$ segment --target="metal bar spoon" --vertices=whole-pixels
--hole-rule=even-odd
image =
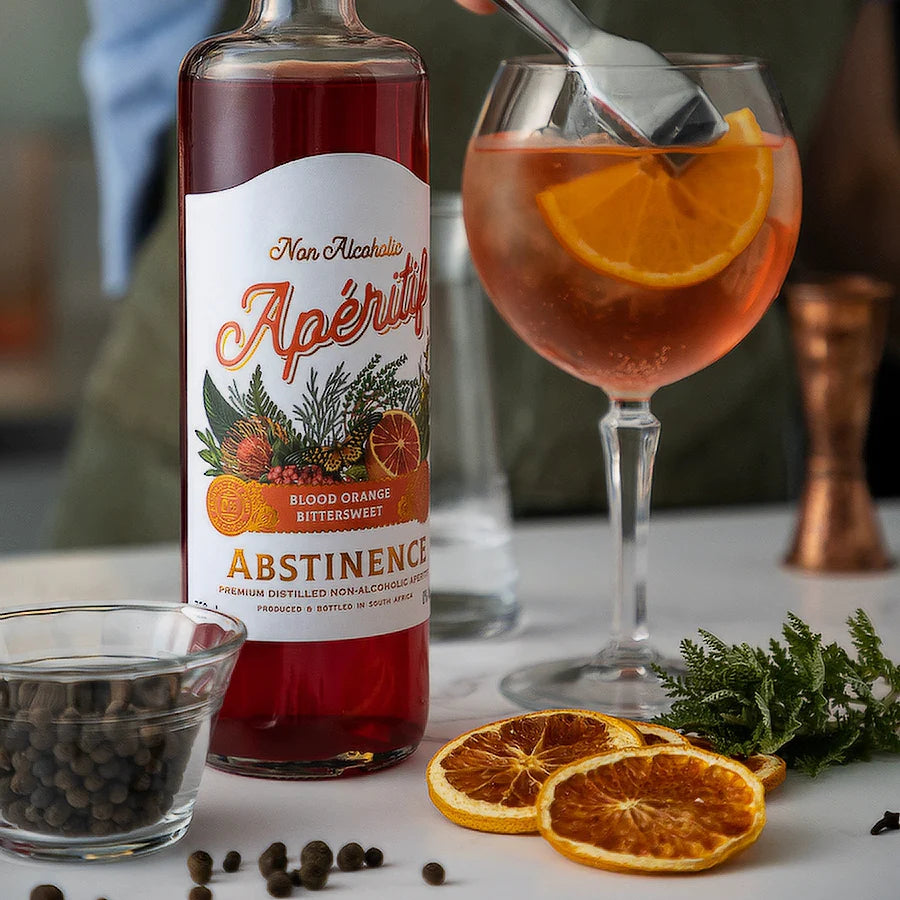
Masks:
[[[647,45],[605,32],[588,19],[570,0],[494,0],[496,5],[576,68],[599,125],[622,143],[666,147],[711,143],[727,131],[727,124],[701,87],[683,73],[673,68],[664,56]]]

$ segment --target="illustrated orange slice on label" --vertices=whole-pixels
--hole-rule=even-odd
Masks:
[[[649,287],[681,287],[699,283],[720,272],[745,250],[764,223],[773,190],[774,173],[772,153],[752,112],[746,108],[726,115],[729,131],[713,145],[695,150],[689,163],[679,172],[668,165],[664,155],[644,153],[627,158],[622,162],[547,188],[535,198],[548,226],[565,249],[585,265],[602,274]],[[577,153],[598,154],[597,148],[585,148]]]
[[[537,799],[537,820],[540,832],[561,854],[590,866],[621,871],[662,873],[695,871],[715,866],[755,841],[765,825],[764,788],[759,779],[741,762],[688,745],[661,744],[642,748],[627,748],[580,760],[549,775]]]
[[[532,832],[537,830],[535,802],[542,784],[551,773],[577,759],[613,748],[641,746],[642,741],[637,732],[622,720],[587,710],[552,710],[516,716],[476,728],[447,743],[433,757],[425,772],[431,800],[446,817],[457,824],[483,831],[502,833]]]
[[[250,524],[253,511],[253,502],[246,490],[246,482],[234,475],[222,475],[214,478],[207,489],[206,506],[210,522],[219,533],[231,537],[242,534]]]
[[[412,416],[402,410],[394,409],[385,412],[370,433],[366,446],[365,463],[370,479],[379,480],[393,478],[413,472],[419,464],[421,451],[421,442],[418,428]]]

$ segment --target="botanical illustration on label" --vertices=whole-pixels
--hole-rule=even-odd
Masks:
[[[246,532],[303,532],[336,531],[416,520],[425,523],[428,517],[428,383],[424,369],[417,379],[398,379],[396,373],[406,357],[381,365],[377,353],[352,379],[342,363],[328,375],[321,387],[314,369],[301,400],[288,415],[271,400],[263,384],[261,367],[257,366],[245,394],[233,383],[226,400],[207,373],[204,383],[204,404],[210,428],[195,434],[203,444],[200,457],[211,467],[204,474],[213,478],[205,498],[211,525],[223,535],[236,536]]]
[[[385,158],[363,154],[325,154],[287,163],[231,189],[185,197],[186,386],[187,398],[187,566],[188,601],[230,612],[246,621],[250,640],[287,641],[350,639],[401,630],[428,620],[429,385],[428,380],[428,187],[405,168]]]

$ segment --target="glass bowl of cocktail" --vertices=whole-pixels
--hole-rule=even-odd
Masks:
[[[604,80],[603,66],[586,71],[544,58],[509,60],[500,65],[468,149],[463,180],[464,214],[472,257],[492,302],[520,338],[557,367],[604,390],[610,406],[600,425],[605,460],[614,557],[609,642],[593,656],[539,663],[509,674],[500,685],[506,695],[528,708],[589,707],[635,718],[649,719],[668,705],[655,669],[675,669],[649,642],[646,588],[650,487],[660,424],[649,409],[654,391],[699,371],[727,353],[755,326],[779,291],[796,248],[801,206],[800,165],[783,107],[764,62],[746,57],[670,56],[670,67],[699,86],[726,121],[725,133],[705,145],[655,146],[624,142],[587,116],[566,106],[587,101],[576,82]],[[629,66],[616,66],[616,83],[628,83]],[[643,67],[634,67],[635,83],[645,83]]]

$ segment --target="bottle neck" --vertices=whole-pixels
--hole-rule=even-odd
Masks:
[[[356,29],[362,27],[356,12],[356,0],[252,0],[246,27],[255,31],[283,28],[339,30]]]

